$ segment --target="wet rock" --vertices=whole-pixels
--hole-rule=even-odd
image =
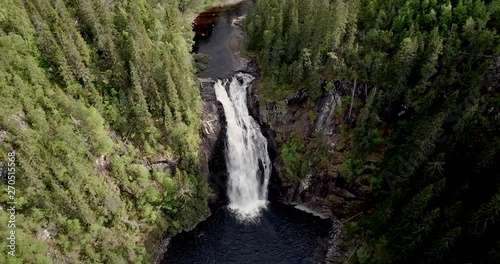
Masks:
[[[335,187],[329,191],[331,192],[331,193],[339,197],[345,198],[348,199],[356,198],[356,195],[352,194],[352,193],[345,189],[337,188],[339,187]]]
[[[218,101],[214,90],[215,80],[208,78],[200,78],[200,93],[202,101],[202,131],[200,141],[200,153],[201,167],[203,172],[209,179],[209,181],[216,195],[216,200],[212,202],[211,206],[222,203],[227,199],[225,190],[226,186],[227,178],[225,158],[225,140],[226,136],[225,117],[222,104]]]
[[[320,212],[314,210],[309,207],[305,204],[299,204],[295,206],[296,209],[309,213],[322,219],[326,219],[330,218],[330,217]]]
[[[342,225],[338,224],[330,231],[329,238],[327,244],[327,248],[328,248],[325,259],[325,264],[333,264],[338,263],[338,260],[342,258],[348,258],[348,251],[342,247],[342,243],[345,239],[346,233],[345,229]]]
[[[302,104],[306,102],[308,98],[308,95],[306,91],[300,90],[302,91],[299,91],[294,95],[293,96],[286,99],[286,102],[288,106],[298,105]]]
[[[238,27],[242,28],[244,20],[246,17],[246,15],[238,17],[234,19],[233,18],[231,25],[234,27]]]
[[[315,127],[316,131],[326,131],[328,135],[333,135],[333,129],[332,125],[334,124],[335,116],[335,110],[339,107],[341,107],[341,95],[336,90],[332,90],[325,95],[319,98],[316,104],[316,107],[319,111],[319,115],[318,115]]]
[[[164,237],[156,246],[158,252],[156,255],[156,256],[153,261],[153,264],[160,264],[163,257],[167,252],[168,251],[168,247],[171,241],[171,237],[167,237]]]

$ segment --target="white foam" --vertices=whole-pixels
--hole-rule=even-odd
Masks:
[[[246,91],[251,82],[254,78],[248,74],[239,73],[234,76],[229,84],[229,95],[225,87],[227,83],[223,84],[219,79],[214,86],[217,98],[223,104],[227,125],[227,134],[226,161],[228,173],[228,196],[230,201],[229,208],[241,219],[252,219],[259,215],[262,209],[266,207],[267,203],[267,190],[271,169],[271,164],[267,149],[267,142],[264,136],[261,134],[260,127],[257,123],[249,114],[246,101],[247,95]]]

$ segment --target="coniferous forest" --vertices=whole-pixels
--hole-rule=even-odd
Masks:
[[[198,167],[198,140],[200,101],[190,54],[192,37],[189,18],[206,5],[205,1],[126,1],[5,0],[0,3],[0,144],[3,167],[2,193],[7,189],[7,173],[8,153],[15,150],[17,159],[15,188],[16,192],[17,257],[9,257],[3,242],[0,263],[149,263],[154,242],[166,232],[173,233],[198,221],[208,212],[207,200],[212,194]],[[0,216],[2,239],[8,234],[7,223],[10,215],[7,211],[6,196],[2,195]],[[174,162],[176,166],[170,173],[150,167],[156,161]]]
[[[366,204],[369,215],[348,224],[350,245],[356,248],[348,263],[498,263],[500,259],[499,223],[500,219],[500,126],[498,82],[500,11],[500,1],[446,0],[405,1],[397,0],[384,1],[370,0],[337,1],[319,0],[260,0],[255,3],[245,24],[248,36],[247,50],[257,57],[264,78],[263,93],[270,98],[285,98],[298,90],[306,90],[313,98],[321,95],[323,90],[335,89],[335,80],[350,80],[366,91],[362,103],[362,108],[356,120],[350,120],[349,133],[353,134],[353,142],[345,168],[353,182],[373,153],[383,154],[382,162],[370,176],[376,188]],[[296,164],[308,159],[299,152]],[[496,70],[497,80],[492,80],[487,73]],[[390,113],[398,108],[406,111]],[[282,158],[289,161],[288,152]]]
[[[151,263],[161,249],[162,239],[188,229],[210,215],[209,202],[216,195],[200,165],[200,136],[202,129],[202,103],[194,58],[201,55],[192,52],[195,34],[191,26],[196,14],[224,0],[1,0],[0,5],[0,187],[0,236],[4,242],[9,235],[11,215],[9,197],[15,192],[16,256],[10,256],[8,247],[2,244],[0,263]],[[342,133],[347,139],[348,157],[340,169],[347,186],[356,182],[366,168],[370,166],[369,181],[373,189],[364,201],[361,216],[345,223],[346,235],[342,247],[353,253],[337,259],[337,263],[500,263],[500,49],[500,0],[249,0],[248,13],[242,25],[245,35],[243,54],[256,61],[260,71],[259,95],[268,100],[283,102],[298,92],[306,92],[311,102],[337,88],[339,81],[353,84],[352,96],[343,97]],[[329,154],[320,154],[317,163],[312,153],[319,153],[320,139],[312,142],[299,132],[279,134],[278,160],[283,161],[280,174],[285,181],[301,180],[315,168],[328,167]]]

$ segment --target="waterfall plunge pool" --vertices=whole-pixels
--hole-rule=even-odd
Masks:
[[[227,122],[226,160],[229,177],[228,189],[229,205],[218,209],[206,220],[190,231],[179,234],[171,240],[167,252],[162,260],[162,264],[223,264],[227,263],[242,264],[305,264],[322,263],[326,252],[326,240],[331,226],[331,222],[292,207],[277,203],[267,203],[267,206],[253,206],[262,202],[266,205],[268,181],[270,173],[270,161],[268,156],[266,139],[262,135],[258,125],[249,114],[246,104],[247,89],[254,78],[249,74],[238,73],[226,82],[218,81],[214,86],[217,98],[223,105]],[[264,162],[264,172],[263,180],[259,177],[259,162]]]
[[[292,207],[275,202],[269,202],[266,208],[261,210],[251,221],[242,221],[240,215],[226,206],[216,209],[209,218],[199,224],[192,230],[178,234],[171,240],[166,253],[161,260],[161,264],[302,264],[324,263],[323,259],[326,253],[326,239],[331,228],[331,221],[322,219]],[[195,22],[193,27],[196,33],[194,51],[211,56],[211,60],[208,64],[206,70],[198,73],[198,77],[224,78],[233,75],[239,66],[238,59],[234,52],[242,38],[241,30],[232,26],[234,19],[246,13],[246,4],[243,2],[236,5],[210,9],[200,15]]]
[[[258,218],[251,222],[238,220],[235,214],[226,207],[219,208],[206,220],[190,231],[181,233],[172,239],[167,252],[161,263],[166,264],[288,264],[309,264],[322,263],[322,259],[325,255],[326,245],[326,239],[331,224],[330,220],[324,220],[286,205],[271,202]]]

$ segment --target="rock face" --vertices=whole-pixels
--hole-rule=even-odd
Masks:
[[[368,174],[371,173],[371,168],[365,168],[362,174],[352,182],[348,182],[345,175],[341,173],[341,166],[346,160],[350,147],[349,142],[342,133],[341,126],[349,126],[359,113],[355,105],[347,119],[347,106],[343,104],[343,96],[351,96],[354,84],[337,80],[329,91],[324,90],[322,95],[316,99],[312,99],[306,90],[302,90],[282,101],[267,100],[259,95],[260,80],[259,71],[256,60],[240,58],[240,51],[243,38],[240,26],[243,16],[232,20],[230,37],[226,41],[232,56],[238,63],[237,71],[248,73],[257,78],[249,89],[247,101],[249,112],[259,123],[268,142],[268,150],[273,166],[269,187],[269,199],[297,206],[297,208],[318,215],[343,221],[359,214],[363,209],[363,203],[370,194],[372,189]],[[204,174],[210,176],[210,182],[219,198],[212,202],[212,207],[222,204],[226,201],[226,185],[227,179],[225,158],[226,130],[224,112],[221,104],[217,101],[213,87],[215,81],[209,78],[200,79],[200,92],[203,103],[202,119],[203,123],[200,145],[201,161]],[[284,177],[285,169],[279,153],[281,146],[277,136],[286,138],[294,130],[308,141],[322,136],[329,155],[333,156],[333,162],[327,166],[316,168],[310,166],[305,177],[291,180]],[[330,233],[330,239],[325,247],[326,263],[332,263],[347,252],[338,249],[344,233],[341,224],[334,226]],[[358,98],[366,98],[368,88],[359,86],[354,95]]]
[[[339,258],[348,256],[349,252],[340,246],[346,233],[340,221],[348,221],[354,217],[358,217],[363,210],[364,202],[370,194],[372,189],[368,174],[372,172],[372,168],[367,168],[354,181],[349,183],[341,171],[341,164],[345,162],[350,146],[341,131],[341,125],[350,126],[351,120],[355,120],[358,111],[354,106],[351,113],[353,118],[346,118],[348,106],[342,106],[342,96],[351,95],[353,84],[345,82],[336,82],[332,91],[324,91],[320,97],[313,101],[305,91],[300,91],[283,102],[268,101],[259,95],[259,79],[249,92],[248,97],[248,107],[252,115],[260,124],[268,142],[270,156],[273,162],[273,170],[269,187],[269,198],[293,205],[298,209],[311,213],[320,217],[328,217],[334,219],[336,224],[332,225],[332,229],[325,247],[325,263],[336,263]],[[277,134],[286,139],[292,131],[296,131],[307,140],[313,140],[321,135],[328,150],[328,155],[332,155],[333,163],[323,168],[309,167],[308,173],[305,177],[292,180],[284,178],[285,168],[279,154],[281,146],[276,139]],[[248,71],[257,76],[258,69],[254,63],[250,62]],[[356,97],[366,98],[366,91],[359,88]]]
[[[202,170],[205,175],[209,176],[209,181],[216,195],[216,200],[212,201],[211,206],[216,206],[222,203],[227,199],[226,194],[227,175],[225,157],[226,130],[225,119],[222,103],[218,102],[215,93],[214,86],[215,80],[207,78],[206,79],[199,79],[200,83],[200,93],[202,100],[202,132],[200,142],[200,155]]]
[[[326,91],[312,103],[306,92],[300,91],[280,104],[282,109],[278,109],[280,102],[269,101],[259,96],[258,90],[250,90],[248,105],[251,113],[261,125],[269,142],[269,151],[273,160],[273,172],[270,187],[270,198],[279,200],[289,204],[297,204],[326,216],[339,219],[346,219],[362,210],[363,201],[371,193],[371,184],[367,175],[361,175],[352,183],[348,183],[345,176],[341,174],[340,166],[347,159],[346,154],[350,147],[344,141],[339,128],[341,124],[347,125],[346,112],[341,110],[342,96],[351,94],[352,84],[344,82],[337,82],[331,91]],[[318,168],[310,167],[307,175],[302,179],[289,180],[282,177],[284,168],[279,155],[281,145],[275,140],[275,134],[279,134],[285,137],[295,130],[307,140],[312,140],[321,135],[323,136],[328,149],[328,154],[333,156],[333,163],[325,168]],[[361,88],[356,96],[364,96]],[[312,120],[310,116],[312,111],[316,117]],[[369,167],[362,174],[370,173]],[[358,113],[353,108],[353,117]],[[258,83],[253,89],[259,89]],[[348,109],[345,105],[342,109]]]
[[[211,207],[213,208],[227,201],[227,177],[225,155],[226,133],[226,127],[224,111],[222,104],[217,100],[214,88],[215,81],[213,78],[226,78],[239,71],[248,73],[254,76],[258,76],[258,70],[255,62],[241,57],[240,52],[244,37],[243,32],[241,27],[244,17],[245,10],[243,1],[226,1],[224,5],[212,8],[200,14],[193,24],[198,38],[203,39],[209,38],[210,42],[207,44],[194,46],[201,52],[205,51],[208,54],[214,53],[212,59],[232,61],[226,67],[222,67],[220,61],[213,61],[219,66],[223,68],[218,70],[210,69],[209,73],[203,73],[198,75],[201,76],[209,75],[211,78],[199,78],[200,86],[200,93],[202,101],[202,130],[200,142],[200,155],[202,170],[205,175],[209,175],[209,181],[216,195],[217,199],[211,202]],[[215,30],[214,26],[219,28],[216,35],[212,35],[211,31]],[[215,72],[219,73],[223,72],[225,74],[216,74]],[[274,138],[273,134],[268,138]],[[224,52],[221,53],[220,47]]]

